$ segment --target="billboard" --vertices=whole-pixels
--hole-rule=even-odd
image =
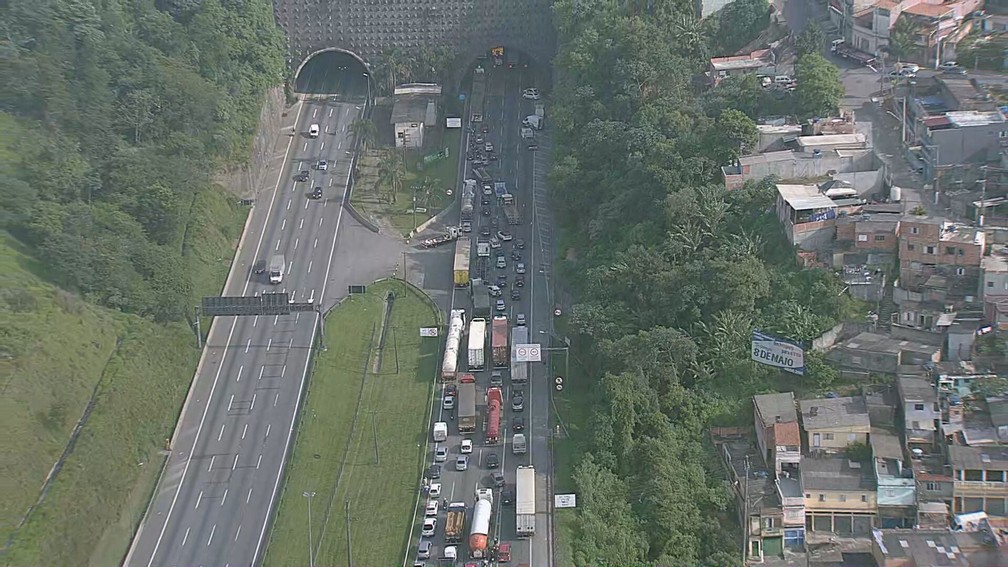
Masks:
[[[752,361],[773,366],[794,374],[803,375],[805,369],[803,348],[794,341],[774,336],[756,329],[752,330]]]

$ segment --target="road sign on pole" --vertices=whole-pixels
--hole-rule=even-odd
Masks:
[[[515,345],[515,358],[516,362],[541,362],[541,345],[537,343],[530,344],[519,344]]]

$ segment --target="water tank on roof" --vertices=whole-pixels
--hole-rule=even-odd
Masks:
[[[900,202],[902,194],[902,188],[894,185],[890,190],[890,202]]]

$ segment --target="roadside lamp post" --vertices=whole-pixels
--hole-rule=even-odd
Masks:
[[[307,498],[308,502],[308,540],[309,562],[309,567],[314,567],[314,559],[312,545],[311,520],[311,499],[317,494],[313,491],[303,491],[303,496]]]

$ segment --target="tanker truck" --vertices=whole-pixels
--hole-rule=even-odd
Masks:
[[[489,558],[488,538],[490,531],[490,521],[492,513],[493,496],[491,489],[479,489],[477,493],[477,499],[474,510],[469,539],[470,556],[474,559],[485,559]]]

